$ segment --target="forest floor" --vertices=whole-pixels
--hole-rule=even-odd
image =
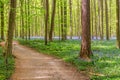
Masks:
[[[11,77],[11,80],[90,80],[88,76],[84,73],[86,72],[79,71],[71,65],[67,63],[66,63],[60,59],[40,53],[30,48],[17,44],[14,47],[13,55],[15,56],[15,71]]]

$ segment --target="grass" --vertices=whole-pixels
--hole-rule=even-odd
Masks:
[[[31,47],[35,49],[40,52],[51,55],[55,56],[62,59],[67,62],[68,62],[72,64],[78,68],[78,70],[83,70],[88,72],[88,73],[92,75],[91,78],[91,80],[120,80],[120,66],[119,68],[120,64],[120,50],[118,49],[116,49],[116,45],[114,40],[108,41],[92,41],[92,45],[91,43],[93,53],[94,55],[92,59],[94,61],[90,62],[86,62],[79,59],[78,58],[80,47],[80,41],[78,40],[68,40],[64,42],[56,41],[50,43],[46,46],[44,45],[44,41],[42,40],[33,40],[27,41],[23,40],[19,40],[21,44],[23,44]]]
[[[6,68],[4,58],[2,52],[2,48],[0,46],[0,80],[7,80],[5,79],[10,78],[11,75],[14,70],[14,59],[11,57],[8,58],[9,63],[8,61],[8,67],[7,65],[8,69],[7,71]]]

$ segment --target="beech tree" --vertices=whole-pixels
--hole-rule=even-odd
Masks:
[[[89,60],[92,53],[91,48],[91,35],[90,31],[91,33],[90,28],[90,0],[82,0],[82,11],[81,15],[82,19],[81,17],[82,23],[82,41],[81,45],[80,58],[84,59],[85,60]]]
[[[73,33],[73,29],[72,16],[72,0],[69,0],[69,4],[70,14],[70,39],[72,39]]]
[[[13,48],[12,44],[13,40],[13,36],[15,25],[16,11],[16,4],[17,0],[10,0],[10,6],[9,19],[8,28],[7,35],[7,39],[5,45],[6,43],[5,52],[4,51],[6,65],[7,67],[8,59],[7,61],[8,55],[9,57],[12,53],[12,48]]]
[[[21,20],[21,27],[20,25],[21,29],[20,27],[21,33],[20,34],[22,38],[23,40],[24,38],[24,34],[25,36],[24,32],[25,34],[24,23],[24,17],[23,4],[24,0],[20,0],[20,8]]]
[[[49,20],[49,0],[46,0],[45,3],[45,11],[46,9],[45,14],[45,45],[47,45],[48,41],[48,32]]]
[[[109,20],[108,13],[108,5],[107,0],[105,0],[105,9],[106,21],[106,40],[109,40],[109,27],[108,18]]]
[[[54,30],[54,21],[55,17],[56,5],[56,0],[53,0],[52,12],[51,21],[51,28],[50,29],[49,40],[52,41],[53,34]]]
[[[1,39],[4,40],[4,4],[1,0],[0,2],[0,6],[1,16]]]
[[[104,17],[103,6],[104,8],[103,4],[103,0],[100,0],[101,4],[101,38],[103,41],[104,37]]]
[[[120,50],[120,22],[119,24],[120,20],[120,9],[119,11],[120,7],[120,0],[116,0],[116,16],[117,20],[116,27],[117,25],[116,29],[117,41],[117,48],[119,48]]]

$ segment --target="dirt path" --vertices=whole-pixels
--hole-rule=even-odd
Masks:
[[[24,46],[22,46],[17,44],[17,45],[13,46],[15,47],[14,50],[13,55],[16,56],[15,61],[15,71],[11,78],[11,80],[89,80],[89,79],[86,75],[81,72],[79,72],[75,69],[69,65],[63,62],[62,60],[51,57],[47,55],[41,54],[36,51],[31,49],[32,48],[28,48]]]

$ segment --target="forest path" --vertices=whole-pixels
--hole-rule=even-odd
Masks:
[[[13,75],[11,76],[11,80],[89,80],[89,76],[88,78],[83,72],[79,72],[74,68],[70,65],[66,63],[60,59],[55,58],[47,55],[42,54],[30,48],[17,44],[15,45],[14,46],[13,54],[16,58],[15,59],[15,71]]]

